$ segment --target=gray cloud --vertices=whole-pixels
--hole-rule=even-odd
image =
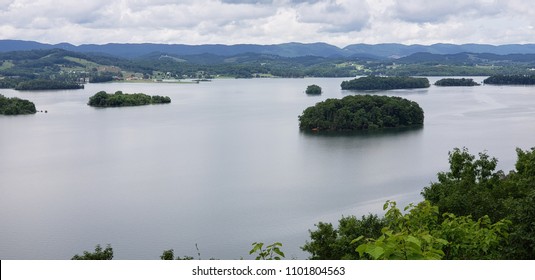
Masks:
[[[474,17],[479,17],[483,16],[494,15],[500,12],[502,5],[499,1],[477,0],[473,1],[457,0],[436,0],[432,1],[420,0],[405,0],[403,1],[396,1],[391,10],[396,17],[402,20],[410,22],[422,23],[429,22],[429,23],[442,22],[452,17],[462,15]]]
[[[306,23],[312,23],[320,25],[319,31],[326,32],[345,32],[358,31],[365,27],[369,20],[370,16],[366,1],[337,1],[331,0],[329,1],[293,1],[296,2],[303,2],[295,6],[298,16],[298,21]]]

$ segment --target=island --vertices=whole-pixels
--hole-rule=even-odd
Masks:
[[[500,85],[535,85],[535,75],[522,75],[518,74],[516,75],[494,75],[487,78],[483,81],[485,84]]]
[[[24,81],[19,83],[15,86],[15,90],[53,90],[74,89],[83,89],[84,85],[72,82],[64,81],[51,80],[41,79],[32,80]]]
[[[415,102],[399,97],[392,96],[362,95],[357,95],[353,96],[347,96],[341,99],[328,99],[304,110],[299,117],[299,129],[306,131],[349,131],[404,127],[422,125],[424,120],[424,114],[422,108]]]
[[[314,84],[307,86],[306,93],[306,94],[313,95],[320,95],[322,92],[322,88],[319,86],[315,84]]]
[[[344,90],[386,90],[399,89],[422,88],[427,88],[430,86],[428,78],[401,77],[366,76],[347,81],[343,81],[341,84],[341,88]]]
[[[89,98],[88,106],[97,107],[116,107],[133,106],[137,106],[153,104],[161,104],[170,103],[171,99],[166,96],[151,96],[141,93],[126,94],[121,91],[117,91],[113,94],[106,93],[105,91],[100,91],[94,95]]]
[[[476,82],[472,79],[463,78],[457,79],[459,78],[445,78],[439,80],[434,83],[434,85],[439,86],[479,86],[480,84]]]
[[[28,114],[32,114],[36,113],[35,104],[27,100],[15,97],[11,98],[8,98],[0,94],[0,115],[13,115]]]

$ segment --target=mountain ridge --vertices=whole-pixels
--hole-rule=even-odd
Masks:
[[[516,54],[535,54],[535,44],[511,44],[501,45],[479,44],[454,44],[440,43],[429,45],[407,45],[395,43],[369,44],[352,44],[342,48],[322,42],[310,43],[303,43],[293,42],[267,45],[255,44],[237,44],[233,45],[217,44],[190,45],[184,44],[131,43],[84,44],[74,45],[69,43],[49,44],[34,41],[14,40],[0,40],[0,52],[19,51],[41,49],[51,49],[56,48],[85,53],[101,53],[126,58],[135,58],[158,52],[173,55],[192,55],[211,54],[221,56],[232,56],[245,53],[253,53],[277,55],[283,57],[317,56],[322,57],[350,57],[359,56],[363,57],[396,58],[405,57],[417,53],[427,52],[433,54],[480,53],[488,53],[501,55]]]

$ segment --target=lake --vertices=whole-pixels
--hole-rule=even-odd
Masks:
[[[251,258],[248,254],[253,242],[282,242],[287,258],[306,259],[308,254],[299,249],[309,238],[308,230],[320,221],[337,223],[339,218],[350,215],[383,214],[382,206],[386,200],[395,200],[402,208],[409,203],[421,201],[420,191],[435,180],[437,172],[448,170],[448,151],[466,146],[472,154],[485,151],[499,159],[498,169],[513,170],[516,159],[515,148],[529,149],[535,145],[535,87],[515,86],[439,87],[424,89],[369,92],[342,91],[339,84],[348,78],[306,78],[302,79],[220,79],[197,84],[131,83],[87,84],[84,90],[24,92],[0,89],[0,94],[32,100],[38,109],[49,112],[26,116],[0,116],[0,259],[70,259],[73,255],[92,250],[96,244],[112,244],[116,259],[158,259],[163,250],[174,249],[175,255],[222,259]],[[297,118],[304,109],[326,99],[366,93],[400,96],[418,102],[425,112],[424,128],[366,133],[328,135],[299,132]],[[172,104],[117,108],[93,108],[86,105],[89,97],[101,90],[171,96]],[[322,86],[324,93],[320,96],[308,96],[303,92],[310,83]],[[473,77],[480,83],[484,77]],[[431,77],[431,83],[440,78]]]

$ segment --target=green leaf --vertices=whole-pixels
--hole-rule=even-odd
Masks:
[[[381,247],[375,246],[377,245],[370,244],[365,252],[371,255],[373,259],[377,259],[381,258],[381,257],[384,253],[385,252],[383,248]]]

